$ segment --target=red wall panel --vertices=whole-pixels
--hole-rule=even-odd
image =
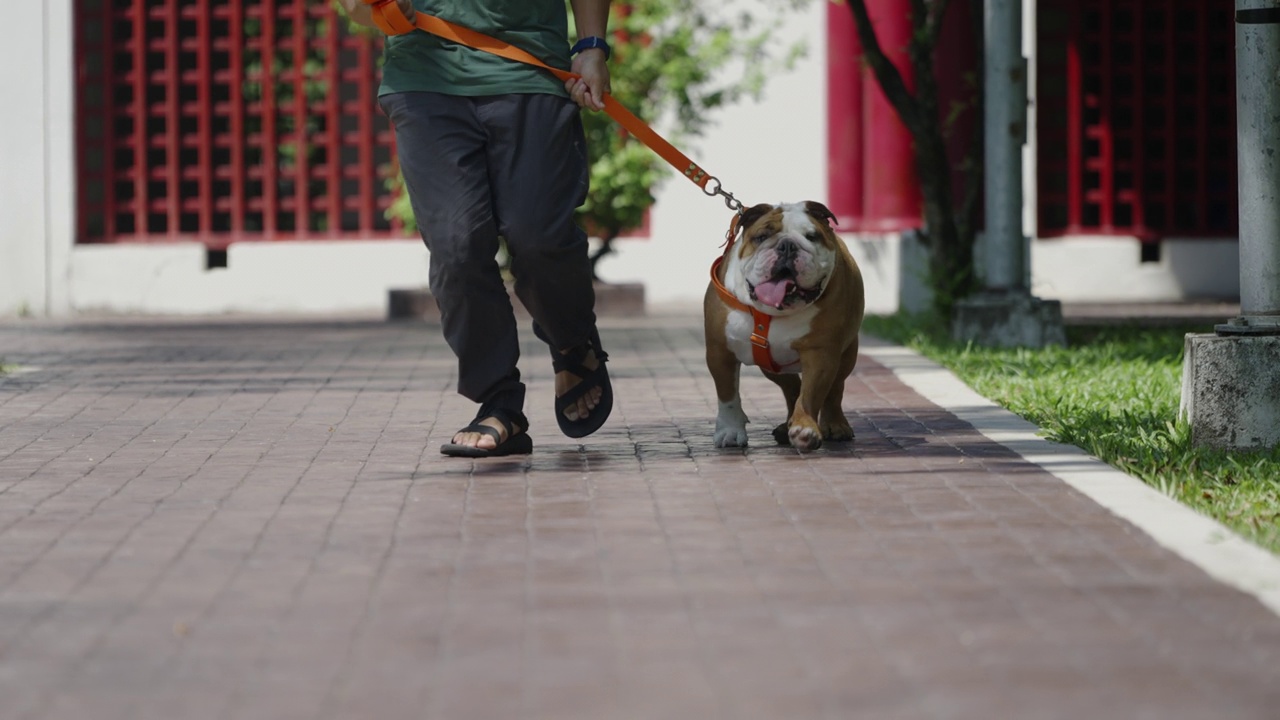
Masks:
[[[1234,236],[1237,232],[1233,16],[1231,3],[1209,3],[1202,0],[1046,0],[1039,7],[1038,122],[1039,222],[1041,235],[1114,234],[1153,240],[1167,236]]]
[[[392,169],[393,137],[386,119],[374,111],[379,40],[349,33],[331,4],[297,0],[77,0],[79,241],[84,242],[144,242],[195,240],[217,249],[237,241],[382,237],[398,232],[382,214],[393,198],[384,181]]]
[[[829,3],[827,8],[828,168],[828,203],[845,230],[890,231],[920,227],[922,205],[911,138],[863,60],[852,14],[845,3]],[[971,149],[973,126],[973,76],[976,41],[966,0],[952,2],[935,56],[942,121],[950,118],[947,135],[949,155],[956,168],[954,187],[959,198],[963,174],[957,170]],[[867,5],[880,44],[902,74],[909,87],[914,88],[914,76],[905,51],[911,34],[910,0],[869,0]]]

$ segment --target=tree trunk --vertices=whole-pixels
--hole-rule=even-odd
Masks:
[[[930,284],[934,292],[934,308],[944,317],[949,317],[953,303],[971,292],[974,286],[972,267],[972,241],[961,237],[951,199],[951,174],[944,141],[939,128],[935,124],[916,137],[916,164],[921,186],[926,236],[930,250],[929,273]]]
[[[596,269],[600,260],[606,256],[615,252],[612,243],[617,237],[619,233],[613,232],[606,235],[601,238],[601,245],[590,255],[589,259],[592,277],[593,281],[600,282]]]
[[[971,293],[976,287],[973,264],[974,214],[976,200],[973,192],[966,193],[962,208],[956,209],[951,196],[951,169],[938,108],[938,93],[933,70],[934,50],[948,4],[947,0],[935,0],[931,10],[923,0],[912,0],[912,39],[908,47],[908,55],[915,76],[916,92],[910,91],[898,70],[883,52],[869,18],[864,0],[849,0],[865,58],[882,90],[913,137],[914,155],[923,203],[924,234],[929,250],[929,283],[934,293],[934,308],[944,318],[949,318],[954,301]],[[980,173],[981,155],[970,157],[969,173]]]

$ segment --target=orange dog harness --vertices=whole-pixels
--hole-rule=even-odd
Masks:
[[[738,234],[741,214],[736,214],[732,219],[727,233],[724,253],[713,262],[711,269],[711,281],[717,293],[726,304],[735,309],[749,313],[752,319],[752,331],[750,339],[754,364],[774,374],[782,372],[782,367],[774,359],[768,337],[772,316],[739,300],[723,283],[720,277],[720,269],[725,257],[732,248]]]

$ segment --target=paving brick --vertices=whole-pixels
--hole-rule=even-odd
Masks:
[[[608,318],[601,328],[617,393],[615,416],[596,436],[577,442],[556,432],[546,351],[527,333],[522,360],[536,451],[531,457],[472,461],[441,457],[437,447],[475,413],[455,392],[455,362],[434,328],[413,322],[117,319],[93,322],[0,324],[5,359],[33,369],[0,381],[0,718],[849,718],[1273,718],[1280,701],[1280,620],[1257,601],[1216,582],[1133,527],[911,390],[865,356],[844,400],[858,440],[805,455],[772,445],[770,432],[785,410],[777,388],[748,368],[741,379],[752,447],[746,451],[714,448],[715,391],[703,365],[698,317]]]

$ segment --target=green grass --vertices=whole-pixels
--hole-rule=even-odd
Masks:
[[[975,347],[951,341],[942,327],[925,319],[900,315],[890,317],[868,317],[863,327],[867,333],[906,345],[952,370],[976,391],[1041,427],[1045,438],[1077,446],[1220,522],[1273,552],[1280,553],[1280,448],[1267,452],[1224,452],[1192,447],[1188,425],[1178,419],[1184,333],[1207,332],[1209,328],[1068,327],[1068,348],[1004,350]]]

